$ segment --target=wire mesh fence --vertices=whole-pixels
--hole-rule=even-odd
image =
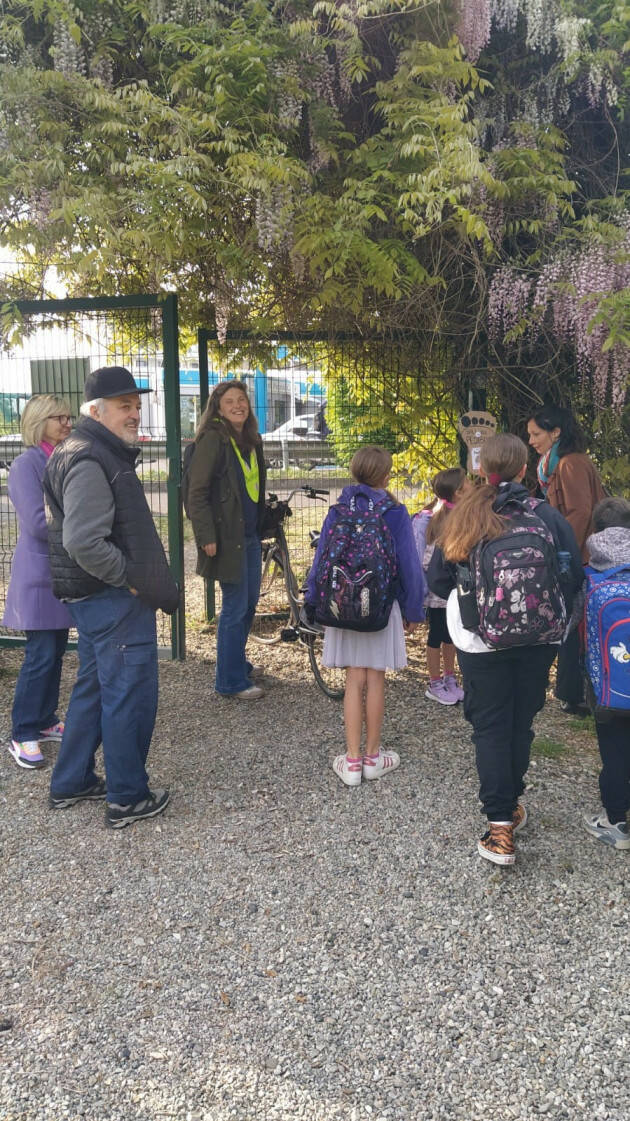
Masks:
[[[170,318],[154,296],[89,300],[45,301],[20,304],[21,330],[0,357],[0,613],[4,606],[17,530],[16,516],[7,494],[7,472],[21,450],[20,417],[31,395],[52,392],[68,401],[72,416],[78,416],[86,374],[102,365],[125,365],[141,387],[150,391],[142,396],[138,473],[177,580],[189,582],[191,618],[211,618],[220,607],[210,587],[202,596],[194,575],[196,551],[189,523],[183,524],[180,497],[182,444],[193,438],[210,389],[220,380],[237,377],[247,384],[260,429],[268,472],[266,490],[285,500],[293,490],[292,517],[284,524],[297,581],[302,584],[312,559],[309,531],[319,529],[327,509],[351,480],[349,465],[354,451],[363,444],[380,444],[391,450],[395,466],[390,488],[413,512],[429,494],[429,479],[436,470],[459,461],[455,422],[460,406],[447,376],[445,355],[443,375],[436,375],[435,343],[425,344],[416,335],[389,340],[280,334],[264,339],[241,334],[220,345],[215,333],[199,330],[197,352],[187,351],[179,363],[176,306]],[[185,643],[183,602],[175,623],[158,616],[160,646],[183,657]],[[304,487],[329,492],[322,500],[309,497]],[[10,641],[10,633],[0,627],[0,644]]]
[[[182,370],[182,384],[199,387],[199,398],[190,412],[196,423],[206,396],[219,381],[233,377],[246,382],[261,434],[267,467],[267,490],[282,499],[298,489],[291,502],[293,514],[284,526],[298,584],[303,581],[312,560],[309,531],[320,528],[329,504],[337,500],[344,486],[352,481],[349,466],[353,454],[363,444],[379,444],[391,450],[395,466],[389,489],[414,512],[430,494],[430,478],[439,469],[459,463],[460,452],[455,426],[461,406],[446,377],[435,377],[435,354],[423,356],[422,341],[416,335],[394,339],[326,338],[285,334],[266,339],[231,333],[222,345],[214,332],[199,331],[199,375]],[[299,489],[305,486],[329,491],[326,502],[316,501]],[[207,607],[210,616],[221,607],[217,589],[216,603],[210,595]],[[281,586],[277,590],[279,610],[285,595]]]
[[[8,497],[7,480],[12,462],[23,450],[20,428],[21,413],[32,395],[51,393],[66,400],[73,418],[78,418],[86,375],[101,366],[121,365],[130,369],[139,387],[150,391],[141,395],[140,452],[137,470],[167,555],[173,551],[173,532],[169,533],[168,462],[166,449],[167,407],[164,379],[164,305],[147,296],[141,306],[133,306],[131,299],[100,301],[53,301],[19,305],[21,321],[9,349],[0,353],[0,619],[3,613],[18,528],[16,513]],[[161,648],[173,651],[173,629],[170,619],[158,613],[158,641]],[[0,639],[4,644],[16,635],[0,627]]]

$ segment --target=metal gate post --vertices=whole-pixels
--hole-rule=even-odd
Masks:
[[[200,392],[200,414],[205,408],[208,400],[209,392],[208,340],[206,329],[200,328],[197,333],[198,347],[199,380]]]
[[[166,431],[166,451],[168,466],[167,497],[169,553],[171,571],[180,589],[180,604],[171,619],[171,646],[172,658],[180,660],[185,660],[185,598],[183,526],[181,495],[181,432],[177,295],[171,293],[163,300],[162,332],[163,344],[164,396]]]
[[[200,388],[200,412],[201,414],[207,405],[209,394],[208,338],[206,329],[200,328],[197,333]],[[215,591],[214,581],[205,578],[204,581],[206,622],[210,622],[214,620],[216,612]]]

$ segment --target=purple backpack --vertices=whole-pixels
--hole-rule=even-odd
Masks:
[[[561,641],[567,625],[566,608],[560,582],[556,545],[552,534],[540,517],[535,512],[540,500],[512,501],[500,511],[510,520],[500,538],[480,541],[471,554],[470,566],[479,615],[478,633],[488,645],[498,650],[517,646],[547,644]]]
[[[355,494],[348,505],[338,504],[335,508],[338,516],[328,531],[315,575],[316,594],[315,619],[322,625],[358,631],[379,631],[387,626],[395,594],[397,563],[393,537],[383,518],[384,513],[395,504],[391,499],[386,498],[376,503],[366,495],[367,507],[358,507]]]
[[[625,716],[630,716],[630,565],[624,565],[599,572],[588,565],[585,570],[587,578],[587,588],[585,608],[586,653],[586,667],[595,699],[596,713],[606,710]]]

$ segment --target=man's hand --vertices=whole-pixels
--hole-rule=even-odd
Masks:
[[[217,551],[217,546],[215,542],[211,544],[206,544],[201,547],[203,551],[207,556],[211,557],[215,556]]]

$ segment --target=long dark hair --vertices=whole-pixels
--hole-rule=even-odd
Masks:
[[[256,417],[252,410],[249,394],[246,384],[242,381],[234,379],[230,379],[218,383],[210,395],[207,405],[202,414],[196,432],[196,437],[208,430],[212,423],[218,421],[225,426],[228,433],[235,441],[241,450],[249,453],[261,441]],[[249,414],[245,422],[241,433],[237,432],[230,422],[220,413],[219,409],[221,398],[229,389],[237,389],[245,395],[249,406]]]
[[[554,404],[545,404],[529,417],[539,428],[549,432],[557,428],[561,429],[558,444],[558,453],[559,457],[575,452],[584,452],[586,448],[586,438],[571,410]]]

